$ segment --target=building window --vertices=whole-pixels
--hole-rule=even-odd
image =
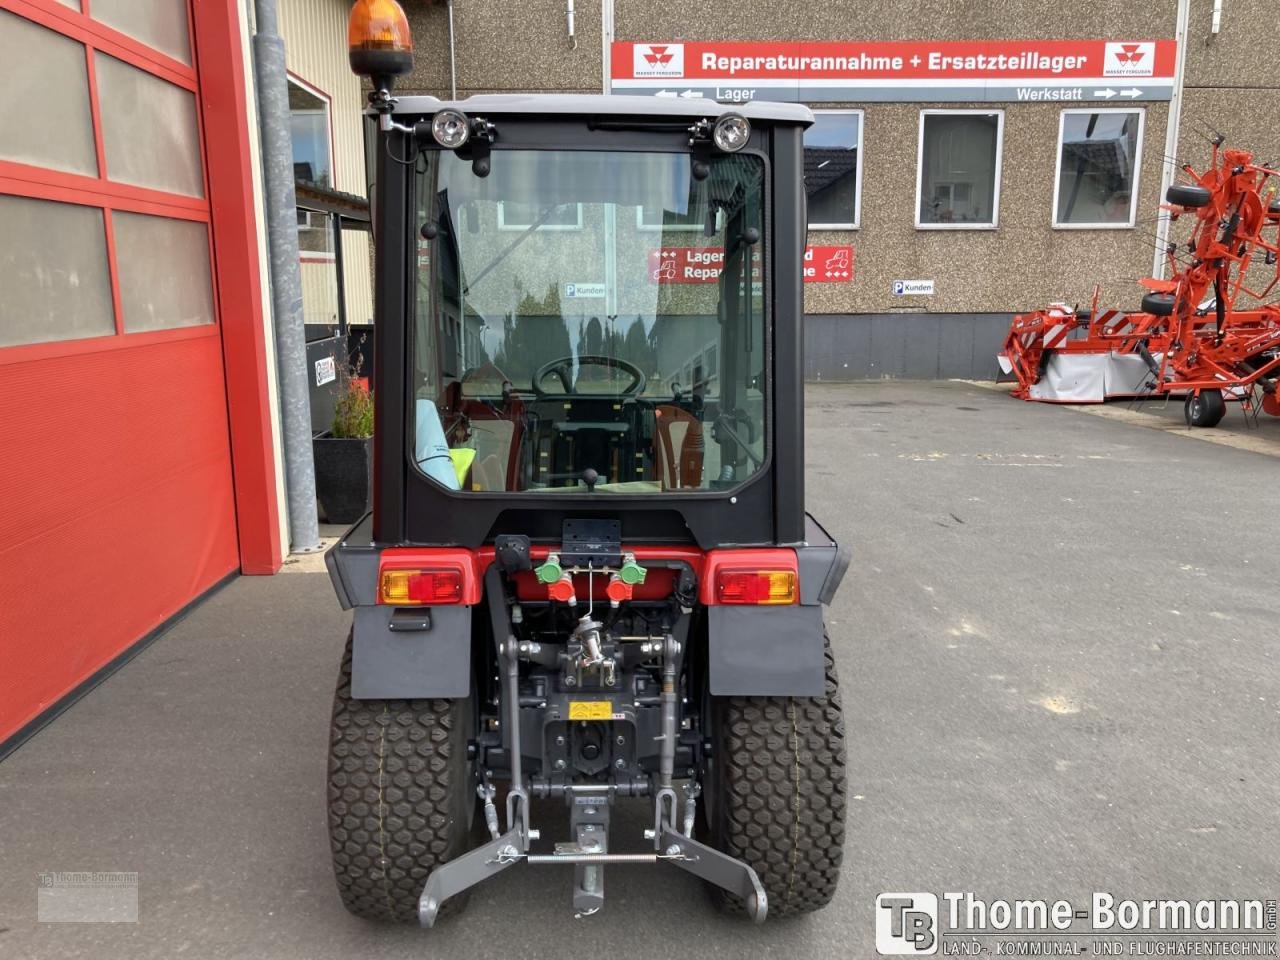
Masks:
[[[706,232],[707,225],[706,218],[695,209],[685,212],[672,211],[657,205],[643,205],[637,207],[636,230],[651,232]],[[718,208],[715,212],[715,222],[708,235],[713,235],[723,227],[723,214]]]
[[[815,111],[815,123],[804,133],[804,168],[808,209],[808,225],[810,229],[857,229],[860,220],[861,176],[863,113],[859,110]]]
[[[332,141],[328,98],[319,91],[290,76],[289,91],[292,147],[295,179],[330,188],[334,187],[332,155]]]
[[[1096,110],[1064,110],[1061,115],[1054,202],[1054,228],[1129,228],[1134,227],[1139,166],[1141,155],[1144,114],[1141,110],[1100,109]]]
[[[299,207],[296,210],[298,229],[300,254],[304,260],[321,261],[332,261],[334,257],[334,249],[330,215],[320,211]]]
[[[558,205],[552,209],[540,208],[533,204],[510,201],[497,203],[498,222],[499,230],[529,230],[536,221],[538,230],[581,230],[583,225],[583,216],[582,205],[569,203]]]
[[[921,111],[918,162],[916,227],[922,229],[994,229],[998,223],[1003,123],[1004,111],[951,110]]]

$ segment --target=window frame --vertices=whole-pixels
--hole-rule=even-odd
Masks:
[[[332,238],[333,224],[333,215],[329,212],[299,204],[296,208],[297,214],[307,214],[307,224],[298,223],[299,229],[322,229],[310,222],[314,216],[322,217],[324,221],[323,228]],[[303,263],[336,263],[336,250],[322,251],[300,250],[299,261]]]
[[[1121,107],[1064,108],[1060,111],[1051,213],[1051,225],[1053,230],[1131,230],[1136,228],[1136,216],[1144,143],[1146,108],[1134,106]],[[1066,115],[1071,114],[1100,114],[1104,113],[1136,113],[1139,117],[1134,156],[1133,181],[1130,190],[1129,214],[1126,223],[1059,223],[1058,216]]]
[[[863,195],[863,172],[865,167],[863,146],[866,120],[865,110],[861,108],[816,108],[812,111],[816,117],[824,115],[853,114],[859,117],[857,145],[857,160],[855,178],[855,200],[853,221],[845,223],[818,223],[808,221],[808,206],[806,203],[806,228],[811,231],[836,231],[843,230],[852,231],[860,229],[861,211]]]
[[[953,109],[943,108],[931,108],[919,110],[916,170],[917,168],[914,214],[914,221],[916,230],[943,230],[994,231],[999,229],[999,220],[1003,164],[1003,142],[1005,122],[1005,112],[1003,108],[994,109],[972,108]],[[923,151],[926,117],[952,115],[995,116],[997,121],[992,218],[990,223],[926,223],[921,218],[921,206],[923,183]]]
[[[632,503],[678,504],[684,501],[736,501],[739,494],[761,483],[768,484],[775,470],[779,433],[773,408],[778,379],[775,367],[775,313],[771,259],[767,254],[761,259],[761,343],[763,371],[760,388],[762,395],[763,460],[751,474],[725,489],[689,488],[662,494],[656,502],[652,493],[609,493],[609,502],[622,506]],[[447,501],[474,502],[509,500],[513,491],[454,490],[445,487],[424,471],[421,462],[415,458],[416,414],[413,403],[421,378],[417,369],[418,348],[424,326],[437,327],[434,318],[422,322],[420,284],[423,267],[416,242],[409,242],[406,268],[412,278],[406,295],[404,321],[409,335],[408,350],[412,365],[403,418],[402,454],[411,477],[425,484],[433,495],[443,496]],[[679,154],[678,150],[631,146],[637,136],[629,132],[606,139],[598,132],[570,147],[555,139],[548,145],[537,133],[527,139],[518,132],[495,150],[562,150],[568,152],[650,152]],[[762,168],[762,222],[768,231],[775,187],[773,159],[765,149],[749,145],[739,153],[757,158]],[[550,492],[546,489],[520,490],[520,502],[538,510],[551,503],[570,502],[578,495]],[[423,171],[415,171],[406,197],[411,210],[418,212]],[[432,257],[428,268],[429,284],[437,283],[437,259]],[[558,124],[577,129],[574,121],[556,119]],[[718,345],[715,353],[717,377],[720,369],[720,355]],[[427,350],[439,350],[439,343],[430,343]],[[439,149],[427,152],[441,155],[450,151]]]
[[[290,117],[295,113],[313,114],[323,112],[328,135],[328,152],[330,183],[328,188],[338,190],[336,147],[333,120],[332,97],[320,88],[291,71],[286,71],[288,83],[296,86],[304,92],[322,102],[324,110],[295,110],[290,107]]]
[[[662,233],[666,232],[679,233],[694,233],[703,231],[703,225],[691,223],[685,224],[657,224],[645,222],[643,218],[644,208],[640,206],[636,206],[636,231],[643,233]],[[723,212],[718,210],[716,214],[716,222],[718,230],[723,228]]]
[[[579,202],[576,206],[576,222],[572,224],[546,223],[539,224],[532,232],[536,233],[542,231],[558,232],[581,231],[584,225],[583,204]],[[531,229],[532,223],[507,223],[505,215],[506,202],[500,201],[496,202],[498,222],[497,229],[501,231],[525,231]]]

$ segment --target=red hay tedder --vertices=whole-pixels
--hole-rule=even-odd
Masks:
[[[1213,427],[1221,421],[1228,401],[1240,402],[1247,414],[1261,410],[1280,417],[1276,380],[1280,359],[1280,277],[1280,200],[1275,199],[1277,168],[1256,164],[1249,152],[1223,148],[1222,137],[1214,137],[1211,168],[1199,175],[1187,164],[1182,168],[1195,182],[1170,185],[1166,197],[1170,220],[1195,216],[1188,242],[1165,247],[1173,277],[1140,281],[1147,289],[1140,313],[1098,309],[1098,291],[1088,312],[1061,303],[1014,318],[999,357],[1002,370],[1016,378],[1015,398],[1045,402],[1086,403],[1121,397],[1184,396],[1187,422],[1190,426]]]

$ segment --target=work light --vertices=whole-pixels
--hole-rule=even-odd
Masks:
[[[470,121],[464,112],[454,109],[446,109],[438,112],[434,115],[431,126],[432,134],[437,143],[448,149],[456,149],[464,145],[469,139],[471,130]]]
[[[726,113],[716,121],[713,132],[713,140],[719,150],[729,153],[736,152],[744,147],[749,139],[750,131],[750,125],[746,118],[736,113]]]

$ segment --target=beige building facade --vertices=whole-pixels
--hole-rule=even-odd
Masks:
[[[295,171],[300,180],[312,182],[325,189],[367,200],[369,177],[367,173],[361,112],[363,96],[359,78],[350,72],[344,38],[349,5],[342,0],[278,0],[281,36],[285,39],[295,148]],[[372,323],[371,268],[369,234],[365,230],[345,229],[337,250],[330,219],[322,211],[307,210],[299,215],[305,321],[310,325],[338,325],[338,286],[336,261],[341,251],[343,296],[346,322],[353,324]]]
[[[1059,99],[956,99],[929,84],[886,102],[883,90],[852,89],[833,100],[822,84],[814,84],[814,97],[757,89],[753,95],[805,100],[818,114],[810,179],[810,243],[853,248],[852,279],[806,285],[809,376],[817,378],[989,375],[1010,314],[1057,300],[1088,303],[1097,284],[1104,305],[1136,309],[1141,292],[1135,281],[1155,271],[1162,187],[1176,172],[1166,153],[1200,168],[1208,161],[1210,129],[1263,158],[1280,157],[1280,63],[1260,56],[1258,25],[1267,21],[1269,0],[1154,0],[1144,4],[1102,0],[910,0],[776,4],[759,0],[607,0],[573,3],[572,29],[562,0],[457,0],[452,4],[406,0],[416,45],[416,68],[400,89],[445,98],[483,92],[657,92],[622,88],[616,56],[630,53],[620,42],[681,47],[691,60],[695,45],[773,44],[918,42],[921,51],[1019,40],[1051,49],[1059,41],[1106,42],[1108,49],[1155,50],[1170,64],[1164,92],[1138,89],[1156,83],[1127,77],[1083,87],[1064,78]],[[825,197],[820,192],[829,158],[844,164],[842,185]],[[677,93],[697,67],[691,62],[664,93]],[[749,81],[703,92],[730,98]]]

